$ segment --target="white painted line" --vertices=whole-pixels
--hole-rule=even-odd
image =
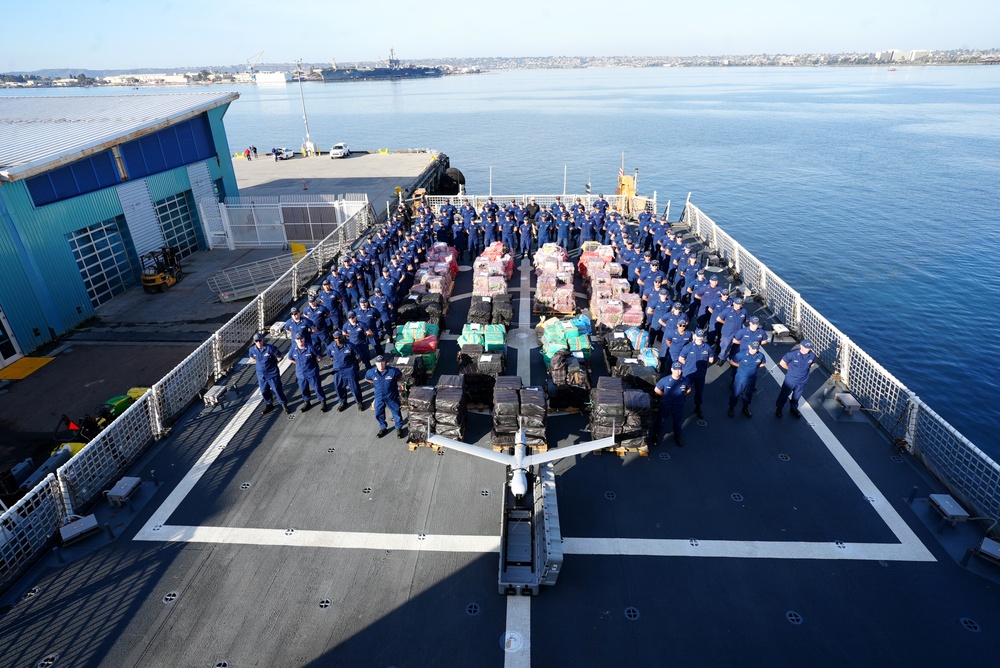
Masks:
[[[803,417],[847,474],[901,543],[909,548],[915,555],[924,554],[927,558],[913,559],[920,561],[935,560],[920,540],[896,511],[877,487],[848,452],[807,401],[800,401],[799,409]],[[768,371],[780,386],[783,382],[785,376],[781,368],[768,354],[762,350],[768,362]]]
[[[500,536],[395,534],[383,533],[245,528],[164,525],[155,531],[150,531],[136,536],[136,540],[145,540],[180,543],[201,543],[355,549],[466,553],[498,553],[500,546]]]
[[[530,629],[531,596],[507,596],[507,604],[506,627],[502,643],[505,652],[504,663],[504,668],[530,668]]]
[[[531,264],[526,258],[521,260],[520,270],[521,274],[520,287],[520,303],[518,323],[518,327],[522,329],[526,329],[530,327],[531,310],[531,299],[530,282]]]
[[[935,561],[934,557],[920,544],[866,543],[803,542],[658,539],[593,538],[575,538],[565,537],[563,545],[564,554],[596,555],[639,556],[741,558],[778,559],[869,560],[902,561]]]
[[[250,395],[247,401],[202,454],[190,470],[137,534],[135,540],[159,540],[160,538],[152,537],[152,528],[166,523],[169,518],[202,477],[247,420],[262,402],[262,396],[259,388]],[[286,357],[279,365],[279,373],[283,374],[292,363]]]

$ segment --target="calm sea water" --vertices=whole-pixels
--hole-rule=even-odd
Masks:
[[[689,191],[695,203],[800,292],[815,307],[975,443],[998,458],[1000,446],[995,430],[1000,330],[1000,67],[901,68],[895,72],[875,68],[756,69],[752,68],[516,71],[408,82],[370,82],[303,85],[312,138],[323,148],[344,140],[356,149],[428,147],[444,151],[465,175],[469,193],[489,191],[500,194],[562,192],[565,167],[569,192],[580,192],[589,179],[595,192],[613,193],[622,151],[627,174],[639,168],[639,191],[672,202],[675,220]],[[231,147],[299,146],[304,137],[298,86],[237,86],[241,96],[225,116]],[[121,89],[97,89],[100,94],[121,94]]]

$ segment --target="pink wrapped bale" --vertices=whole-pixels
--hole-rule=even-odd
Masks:
[[[627,326],[643,327],[645,316],[641,308],[629,308],[624,310],[621,316],[621,324]]]
[[[576,307],[575,295],[572,287],[560,287],[555,290],[552,308],[561,313],[575,313]]]
[[[613,277],[617,278],[623,276],[623,266],[617,262],[609,262],[606,266],[607,272]]]

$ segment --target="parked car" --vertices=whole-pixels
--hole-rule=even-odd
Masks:
[[[277,157],[282,160],[286,160],[294,157],[294,151],[290,149],[286,148],[280,148],[276,150],[278,151]]]
[[[335,159],[349,156],[350,150],[346,143],[341,142],[336,144],[331,148],[330,153],[330,157]]]

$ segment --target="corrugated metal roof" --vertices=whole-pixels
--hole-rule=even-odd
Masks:
[[[233,101],[240,96],[234,92],[200,92],[196,93],[80,96],[22,96],[0,97],[0,180],[10,181],[25,178],[104,150],[113,145],[143,135]]]

